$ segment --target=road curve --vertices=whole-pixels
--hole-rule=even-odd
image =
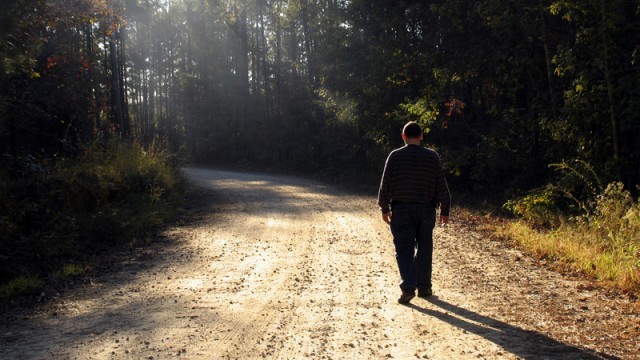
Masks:
[[[607,298],[580,282],[539,267],[516,250],[487,239],[457,218],[454,207],[451,226],[435,230],[434,277],[434,297],[428,300],[415,298],[409,306],[398,305],[398,278],[389,229],[382,221],[373,196],[353,195],[322,183],[298,178],[194,168],[186,168],[185,175],[207,195],[200,199],[197,216],[185,225],[170,228],[150,245],[110,272],[93,279],[74,291],[52,299],[46,306],[24,314],[3,314],[0,329],[0,358],[5,359],[349,359],[537,359],[542,358],[585,359],[636,356],[632,345],[640,330],[629,327],[629,339],[598,329],[609,321],[614,307],[630,321],[639,319],[624,300]]]

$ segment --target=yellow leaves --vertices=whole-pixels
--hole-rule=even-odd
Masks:
[[[560,4],[556,2],[556,3],[551,4],[551,5],[549,8],[550,13],[553,15],[557,15],[560,13],[561,9],[562,8]]]
[[[412,116],[417,118],[419,123],[423,124],[427,124],[432,123],[436,120],[440,112],[436,103],[428,102],[426,98],[418,98],[415,102],[411,102],[400,104],[400,108],[405,111]]]
[[[576,6],[572,4],[565,1],[559,1],[552,3],[549,7],[549,12],[553,15],[561,15],[564,11],[564,13],[561,17],[569,22],[572,22],[574,17],[573,13],[574,13]]]
[[[433,68],[432,73],[433,77],[437,83],[441,84],[460,83],[467,79],[471,77],[477,76],[477,73],[472,70],[466,70],[462,73],[457,72],[444,68]]]
[[[355,100],[347,94],[331,91],[326,88],[321,88],[315,92],[322,99],[321,103],[327,112],[334,114],[338,121],[344,123],[354,123],[357,116],[357,104]]]
[[[630,222],[634,222],[640,226],[640,207],[630,207],[622,218],[624,220]]]

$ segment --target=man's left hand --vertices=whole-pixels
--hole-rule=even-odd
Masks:
[[[391,221],[391,216],[392,216],[391,212],[387,212],[382,214],[383,219],[386,223],[390,225]]]

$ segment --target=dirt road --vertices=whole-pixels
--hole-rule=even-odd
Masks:
[[[389,232],[376,208],[374,196],[353,195],[322,184],[296,178],[208,170],[191,168],[184,170],[193,183],[204,188],[195,220],[168,230],[150,247],[82,286],[49,300],[36,310],[2,314],[0,328],[0,359],[309,359],[441,359],[640,358],[640,319],[637,305],[622,298],[607,296],[584,281],[566,278],[541,266],[500,242],[487,239],[473,229],[482,218],[452,212],[452,225],[435,231],[434,276],[434,296],[429,300],[415,298],[409,306],[398,305],[398,276]]]

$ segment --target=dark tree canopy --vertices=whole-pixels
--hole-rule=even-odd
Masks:
[[[253,0],[14,0],[7,3],[0,17],[0,142],[4,169],[22,157],[50,158],[79,156],[94,142],[109,138],[138,142],[146,146],[166,146],[193,161],[270,166],[348,177],[366,183],[375,183],[387,152],[400,144],[399,130],[407,120],[417,120],[426,128],[426,143],[440,152],[451,182],[461,191],[507,189],[524,190],[545,184],[556,176],[548,165],[578,159],[589,164],[603,181],[621,180],[632,190],[640,181],[640,43],[640,1],[616,0],[423,1]]]

